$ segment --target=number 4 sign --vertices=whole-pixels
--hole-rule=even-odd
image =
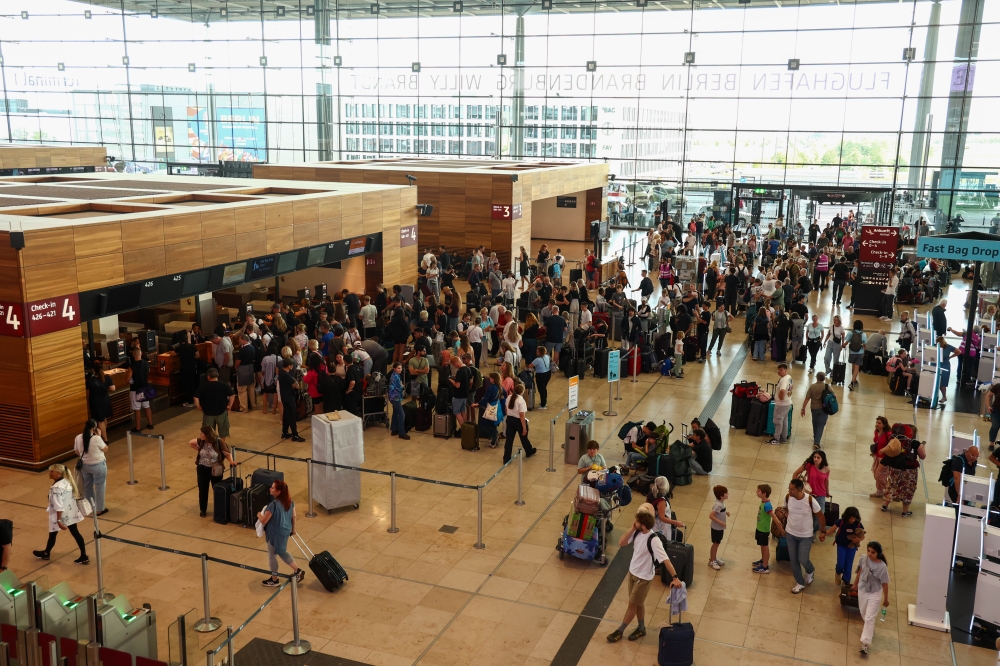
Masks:
[[[77,293],[68,295],[36,301],[25,304],[25,311],[27,318],[28,335],[32,337],[67,329],[79,325],[79,302]]]
[[[10,337],[25,337],[26,329],[23,312],[23,307],[20,303],[0,302],[0,335]]]

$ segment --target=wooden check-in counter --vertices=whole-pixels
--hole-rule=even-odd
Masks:
[[[359,255],[380,247],[381,282],[392,284],[416,281],[417,247],[400,245],[401,228],[416,225],[417,192],[412,188],[360,184],[340,185],[236,179],[90,174],[80,177],[0,178],[2,193],[40,200],[28,205],[0,207],[0,382],[6,389],[0,393],[0,464],[39,469],[71,455],[73,441],[88,416],[81,323],[138,307],[153,307],[185,296],[206,294],[233,283],[249,281],[263,268],[272,276],[329,261],[358,248]],[[150,351],[151,380],[170,390],[176,356],[156,354]],[[127,384],[111,398],[127,401]],[[120,373],[111,375],[117,385],[125,382]]]
[[[325,182],[413,185],[418,193],[418,203],[429,207],[430,215],[418,217],[411,241],[421,248],[445,246],[450,250],[474,250],[481,245],[497,253],[501,266],[508,269],[522,246],[531,252],[531,238],[563,238],[582,241],[590,241],[590,221],[606,219],[609,166],[604,163],[577,163],[565,161],[519,162],[514,161],[400,158],[287,165],[254,164],[254,178]],[[564,196],[576,207],[586,208],[581,213],[578,234],[560,232],[552,236],[543,229],[546,219],[533,219],[534,203]]]

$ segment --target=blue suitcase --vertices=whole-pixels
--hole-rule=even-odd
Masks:
[[[775,404],[773,401],[769,403],[767,420],[765,430],[766,434],[774,436],[774,425],[773,420]],[[792,422],[794,409],[791,409],[788,415],[788,427],[787,438],[790,438],[792,434]]]
[[[678,617],[679,621],[660,628],[658,651],[658,666],[690,666],[694,663],[693,656],[695,631],[691,623],[682,622],[682,617],[679,613]]]

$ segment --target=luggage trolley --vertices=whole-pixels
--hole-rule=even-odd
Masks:
[[[378,422],[383,423],[388,429],[389,425],[387,406],[387,383],[384,377],[379,373],[373,372],[368,379],[365,386],[362,402],[362,429],[366,428],[373,423]]]
[[[604,474],[592,472],[588,475],[588,479],[598,491],[600,498],[597,513],[591,515],[574,512],[564,517],[562,533],[556,545],[561,560],[568,554],[581,559],[594,561],[599,566],[606,566],[608,562],[606,555],[606,535],[614,529],[611,520],[614,510],[623,506],[621,496],[624,481],[616,468],[612,467]]]

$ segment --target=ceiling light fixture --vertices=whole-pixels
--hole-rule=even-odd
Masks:
[[[87,19],[91,19],[92,17],[92,12],[89,10],[85,10],[84,13],[84,18]]]
[[[194,63],[189,63],[188,66],[188,71],[192,73],[196,72],[196,64]]]
[[[684,64],[693,65],[695,62],[695,52],[686,52],[684,55]]]
[[[592,72],[596,71],[597,67],[597,65],[596,61],[591,60],[593,61],[587,61],[586,65],[586,69],[588,72]]]
[[[506,55],[504,54],[498,54],[497,57],[497,65],[500,66],[506,66],[507,62]]]
[[[377,3],[373,3],[370,7],[370,13],[375,15],[379,14],[380,8],[379,4]]]
[[[796,58],[788,60],[788,71],[798,71],[800,64],[800,60]]]
[[[57,63],[57,70],[60,71],[65,71],[65,67],[64,63],[60,62],[61,63]]]
[[[462,0],[455,0],[455,2],[453,2],[453,12],[460,13],[463,11],[463,4]]]
[[[157,9],[153,9],[151,10],[150,11],[150,17],[154,19],[158,18],[158,11]]]
[[[313,5],[308,5],[306,8],[306,15],[309,16],[314,16],[315,14],[315,6]]]
[[[221,17],[226,18],[228,15],[228,11],[226,7],[220,9],[220,13]]]
[[[549,11],[553,8],[553,4],[552,0],[542,0],[541,5],[542,10],[545,11]]]
[[[277,6],[275,11],[276,17],[284,17],[285,15],[285,7],[283,6]]]
[[[267,57],[262,55],[259,59],[259,63],[261,67],[267,67]]]
[[[336,55],[333,59],[333,63],[335,67],[341,67],[342,65],[342,58],[340,55]]]
[[[411,71],[415,73],[419,73],[421,70],[421,64],[418,62],[413,62],[411,65]]]
[[[21,18],[26,20],[27,19],[29,18],[29,14],[28,11],[21,11]]]

